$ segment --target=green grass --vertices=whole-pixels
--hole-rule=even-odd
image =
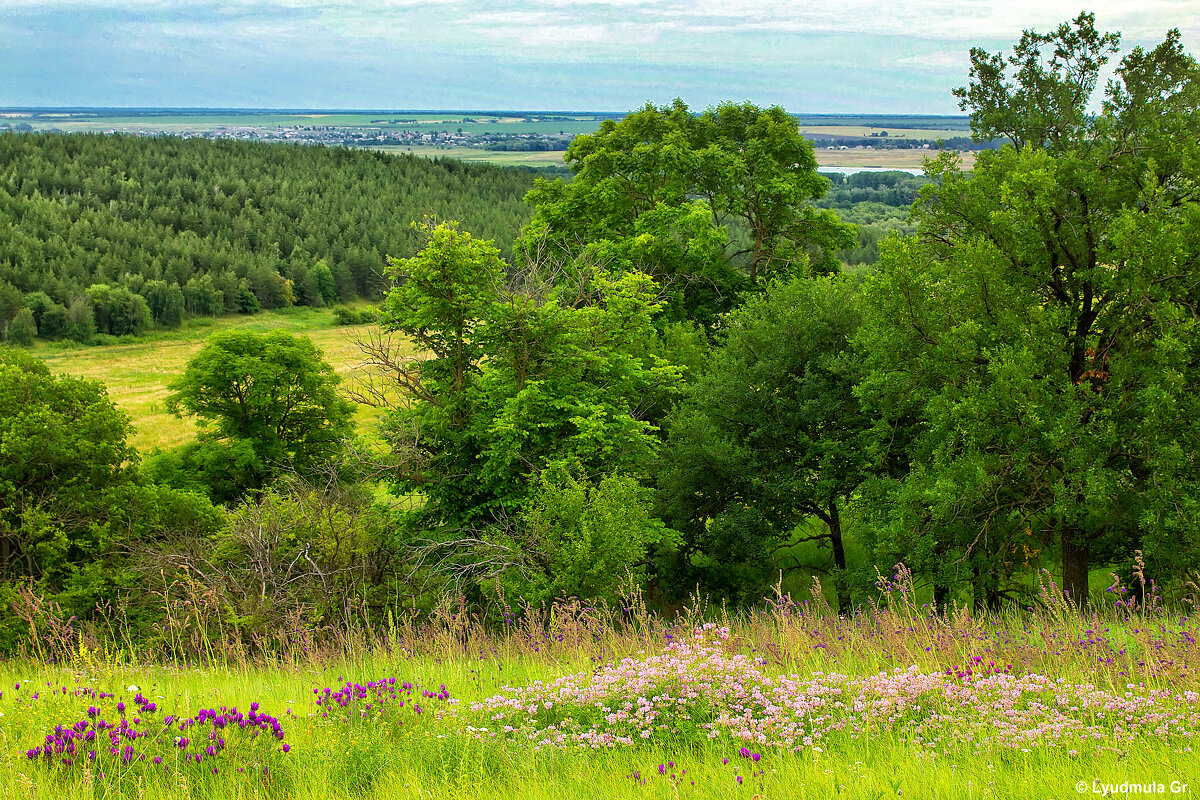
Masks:
[[[139,449],[177,446],[192,439],[197,429],[192,421],[177,418],[166,411],[164,403],[169,391],[166,385],[183,373],[187,363],[199,350],[207,336],[217,331],[235,328],[259,332],[281,330],[309,338],[323,353],[345,382],[361,359],[353,338],[366,332],[370,326],[335,326],[329,310],[295,307],[248,316],[236,315],[213,319],[199,318],[188,320],[180,330],[158,332],[118,344],[103,346],[85,346],[39,342],[33,352],[47,363],[53,372],[102,382],[118,407],[128,414],[135,429],[131,442]],[[358,405],[357,419],[360,430],[366,432],[379,413],[376,409]]]

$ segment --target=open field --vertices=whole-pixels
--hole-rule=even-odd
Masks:
[[[564,166],[563,151],[513,152],[491,151],[476,148],[460,147],[397,147],[372,148],[388,152],[402,152],[433,158],[453,158],[469,162],[484,162],[512,166],[544,167],[549,166]],[[819,149],[815,151],[819,167],[872,167],[891,169],[920,170],[926,158],[937,156],[937,151],[913,149],[832,149]],[[963,155],[964,167],[969,168],[974,162],[974,154],[968,153]]]
[[[197,638],[189,620],[172,620],[158,649],[137,653],[70,627],[39,657],[0,663],[0,796],[30,798],[164,797],[241,798],[667,798],[1054,798],[1191,793],[1200,783],[1200,762],[1192,752],[1200,725],[1200,630],[1194,620],[1160,609],[1077,611],[1052,601],[1041,611],[976,618],[962,610],[936,615],[910,601],[894,584],[876,606],[846,618],[784,596],[734,619],[698,604],[665,621],[627,597],[618,610],[572,603],[489,626],[449,605],[419,621],[402,613],[388,630],[346,632],[322,643],[316,630],[297,629],[280,638],[274,650],[248,662],[216,628]],[[180,644],[190,638],[213,646],[198,652]]]
[[[926,158],[937,157],[938,151],[931,150],[903,149],[876,150],[872,149],[849,149],[845,150],[817,149],[815,153],[819,167],[875,167],[887,169],[921,169]],[[966,152],[963,156],[963,167],[969,170],[974,163],[974,155]]]
[[[384,152],[399,153],[408,153],[429,158],[452,158],[471,163],[488,163],[509,166],[544,167],[549,166],[565,166],[563,159],[564,151],[492,151],[479,148],[463,147],[428,147],[383,146],[370,148]]]
[[[168,393],[167,384],[182,374],[187,363],[199,350],[207,336],[216,331],[235,328],[260,332],[279,330],[308,337],[320,349],[344,381],[360,359],[352,338],[369,326],[334,326],[330,311],[296,307],[280,311],[270,311],[251,316],[228,316],[215,319],[199,318],[189,320],[181,330],[143,337],[131,343],[88,347],[41,343],[33,352],[48,364],[52,371],[102,382],[117,405],[129,415],[136,430],[131,442],[140,450],[181,445],[195,435],[195,423],[189,419],[179,419],[166,412],[162,404]],[[362,406],[356,406],[360,430],[367,430],[378,411]]]
[[[825,137],[861,137],[878,136],[883,132],[887,133],[887,139],[912,139],[933,140],[965,135],[963,131],[949,128],[924,128],[906,129],[888,128],[886,124],[878,125],[812,125],[800,123],[798,131],[807,136],[816,138]]]

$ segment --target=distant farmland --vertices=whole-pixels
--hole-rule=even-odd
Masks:
[[[573,136],[594,132],[605,119],[621,119],[625,114],[613,112],[437,111],[381,111],[359,112],[332,111],[122,110],[11,110],[0,113],[0,124],[37,131],[94,132],[260,139],[355,147],[514,166],[541,167],[562,166],[563,149]],[[917,141],[932,144],[969,135],[968,118],[913,115],[795,115],[800,132],[819,143],[876,144],[880,147],[817,150],[819,165],[843,168],[864,167],[918,169],[930,151],[893,146]],[[491,144],[496,137],[521,143],[516,147]],[[527,145],[521,140],[541,140]]]

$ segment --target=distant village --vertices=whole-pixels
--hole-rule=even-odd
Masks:
[[[571,133],[472,131],[456,125],[430,131],[429,125],[405,129],[390,126],[404,123],[419,124],[417,120],[372,120],[390,123],[388,128],[354,126],[286,125],[205,126],[192,129],[154,130],[148,126],[139,130],[113,128],[105,132],[147,136],[175,135],[186,138],[231,139],[368,148],[474,148],[492,151],[532,152],[566,150],[577,134]],[[980,150],[995,144],[974,142],[967,136],[956,136],[934,141],[902,137],[889,137],[885,131],[864,136],[806,135],[815,147],[823,149],[937,149]],[[26,123],[0,123],[0,130],[29,131],[33,129]],[[473,120],[463,119],[469,125]]]

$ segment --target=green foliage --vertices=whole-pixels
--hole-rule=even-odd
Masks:
[[[954,91],[962,109],[971,111],[972,137],[978,141],[1005,136],[1019,149],[1026,145],[1064,149],[1080,143],[1089,130],[1089,106],[1101,71],[1111,55],[1117,53],[1120,35],[1112,33],[1099,34],[1094,27],[1095,15],[1084,12],[1070,23],[1063,23],[1053,32],[1044,34],[1026,30],[1008,58],[976,48],[971,49],[971,84]],[[1007,73],[1009,66],[1015,70],[1012,81]]]
[[[344,305],[339,305],[332,308],[335,325],[346,326],[369,324],[378,322],[380,318],[380,311],[376,308],[355,309]]]
[[[85,297],[81,296],[72,297],[67,309],[65,337],[83,344],[90,343],[97,332],[95,316],[91,305]]]
[[[513,534],[527,560],[504,577],[508,595],[536,603],[569,596],[592,598],[613,596],[622,585],[637,585],[646,579],[648,558],[653,552],[674,547],[679,537],[652,514],[652,494],[631,477],[619,474],[606,475],[596,483],[556,468],[544,471],[528,509],[522,514]]]
[[[0,139],[0,218],[20,221],[0,241],[0,337],[16,311],[7,300],[36,292],[67,308],[75,297],[91,292],[99,334],[136,333],[149,325],[135,308],[132,317],[123,306],[128,300],[88,289],[98,284],[145,298],[154,321],[162,327],[176,327],[180,290],[185,313],[207,316],[303,303],[324,306],[359,296],[377,297],[386,286],[380,274],[385,252],[410,255],[417,241],[408,225],[427,214],[454,215],[497,240],[507,253],[514,234],[530,213],[520,200],[533,182],[527,171],[370,152],[232,141],[84,134],[34,134]],[[91,340],[85,325],[77,325],[69,338]],[[123,308],[109,312],[110,301]]]
[[[228,331],[214,334],[188,365],[183,375],[169,386],[172,392],[165,404],[172,413],[198,417],[203,429],[198,446],[183,454],[184,463],[223,464],[217,471],[233,480],[233,494],[262,486],[270,477],[291,469],[306,474],[318,464],[337,455],[342,439],[350,434],[352,406],[337,394],[338,377],[317,348],[307,339],[277,331],[261,335],[245,331]],[[209,486],[219,487],[222,483],[214,481]]]
[[[178,328],[182,323],[185,304],[185,299],[181,287],[176,284],[169,284],[165,281],[146,281],[141,290],[141,294],[145,298],[154,321],[158,325],[165,328]]]
[[[99,383],[52,375],[42,362],[16,350],[0,349],[0,591],[8,598],[16,585],[31,586],[34,592],[82,619],[91,615],[97,603],[113,597],[116,588],[134,585],[129,556],[139,541],[172,536],[194,525],[211,530],[221,523],[208,502],[138,482],[132,463],[135,455],[127,442],[128,420],[112,403]],[[0,608],[0,650],[10,650],[16,631],[11,606]]]
[[[21,293],[16,287],[4,282],[0,282],[0,341],[6,339],[9,325],[24,305],[24,299]]]
[[[714,351],[711,365],[670,423],[669,445],[658,477],[668,522],[687,536],[686,562],[677,578],[686,586],[699,579],[707,587],[746,599],[760,594],[774,577],[769,551],[774,545],[788,540],[794,528],[808,517],[821,519],[827,531],[809,537],[832,550],[832,564],[810,565],[818,571],[833,567],[843,607],[849,602],[840,512],[870,471],[871,457],[866,437],[870,424],[852,393],[862,368],[849,343],[860,322],[854,287],[845,277],[829,277],[774,283],[724,320],[720,347]]]
[[[384,432],[394,450],[398,492],[423,494],[424,505],[409,516],[409,529],[440,538],[452,549],[469,541],[496,542],[490,530],[528,509],[546,470],[586,477],[592,485],[614,472],[638,478],[645,477],[659,447],[654,420],[662,418],[679,389],[681,370],[656,354],[670,348],[658,336],[651,319],[660,306],[653,280],[641,273],[592,271],[570,290],[529,275],[522,286],[504,286],[498,254],[489,243],[477,241],[451,223],[426,228],[429,244],[416,258],[393,262],[398,285],[385,301],[385,327],[410,334],[430,355],[399,362],[392,376],[408,402],[391,412]]]
[[[719,313],[733,307],[737,294],[761,275],[804,272],[811,253],[822,271],[836,268],[831,253],[852,243],[852,230],[830,213],[807,205],[825,192],[829,181],[818,175],[811,145],[799,135],[794,121],[782,109],[725,103],[695,115],[678,99],[670,107],[657,108],[649,105],[619,121],[606,120],[595,134],[576,137],[564,157],[576,175],[570,182],[539,180],[526,199],[537,208],[535,217],[522,235],[521,247],[529,260],[557,259],[568,261],[583,249],[593,261],[651,274],[667,292],[669,314],[714,324]]]
[[[31,346],[37,333],[37,327],[33,313],[29,308],[21,308],[8,328],[7,341],[13,344],[23,346]]]
[[[479,241],[459,229],[455,221],[438,225],[427,218],[420,228],[427,238],[426,244],[415,257],[404,260],[389,258],[389,274],[397,284],[387,295],[384,306],[386,327],[404,333],[433,356],[421,364],[421,380],[430,396],[457,397],[465,391],[469,372],[474,371],[483,352],[478,328],[486,316],[487,306],[498,298],[504,268],[499,251],[489,242]]]
[[[396,555],[386,518],[372,507],[370,493],[363,487],[344,486],[332,472],[315,482],[293,476],[282,479],[253,499],[247,499],[230,511],[228,528],[208,540],[212,551],[205,566],[245,636],[262,636],[280,628],[302,608],[309,624],[352,624],[364,610],[379,619],[389,593],[397,591]],[[194,551],[183,556],[197,559]]]
[[[145,298],[132,292],[124,286],[110,286],[106,284],[96,284],[89,287],[85,294],[93,312],[97,333],[115,335],[137,335],[145,331],[151,325],[152,315]]]
[[[1195,232],[1200,216],[1191,168],[1200,153],[1200,74],[1173,34],[1149,55],[1139,48],[1122,61],[1101,116],[1081,117],[1099,68],[1116,38],[1096,34],[1086,14],[1048,37],[1027,33],[1015,50],[1019,86],[1001,86],[1002,74],[975,66],[976,84],[961,94],[986,134],[1003,133],[1025,145],[980,153],[972,174],[963,173],[951,157],[936,163],[918,208],[919,236],[890,243],[864,294],[867,319],[859,339],[871,369],[861,394],[880,415],[883,438],[895,436],[901,415],[913,414],[920,423],[910,428],[913,469],[888,497],[889,521],[875,544],[881,562],[898,557],[934,576],[943,601],[954,584],[971,582],[976,602],[993,604],[1014,587],[1008,579],[1045,548],[1061,553],[1065,587],[1077,601],[1085,599],[1090,564],[1129,560],[1134,549],[1145,549],[1153,566],[1177,577],[1200,553],[1187,525],[1200,495],[1194,443],[1200,443],[1194,273],[1200,254]],[[1037,47],[1051,43],[1056,53],[1046,68],[1030,66]],[[1012,91],[1012,114],[999,108]]]

